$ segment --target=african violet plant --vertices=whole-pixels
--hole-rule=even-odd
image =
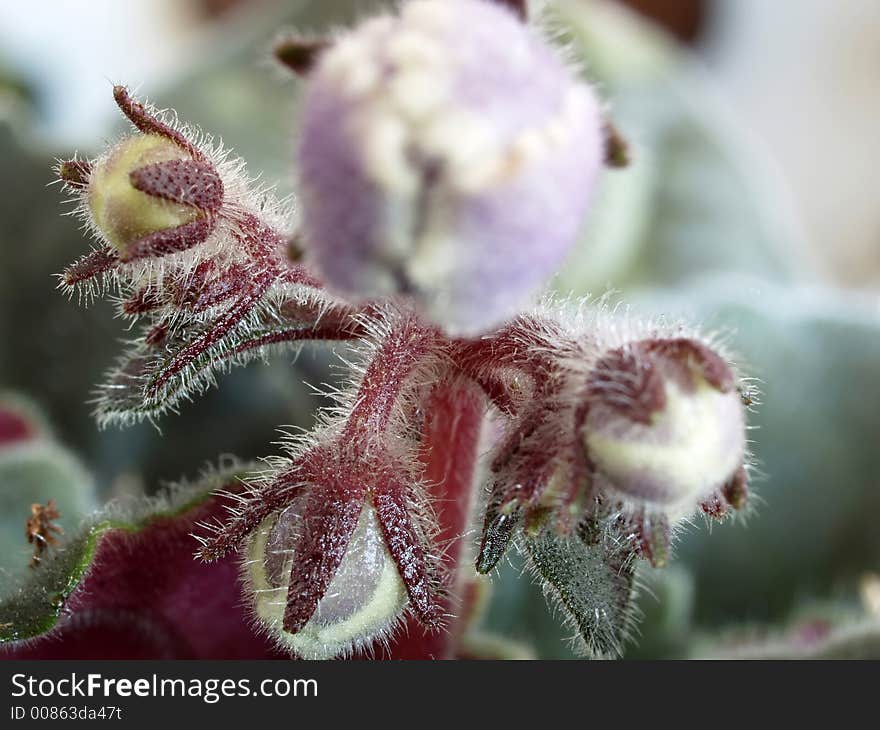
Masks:
[[[478,0],[412,0],[333,39],[291,38],[278,45],[278,57],[303,77],[306,88],[297,146],[298,216],[247,177],[243,166],[205,136],[114,88],[115,101],[136,130],[95,159],[62,162],[58,172],[99,246],[64,271],[61,285],[85,298],[108,295],[141,329],[98,393],[96,412],[102,426],[157,418],[214,383],[217,372],[308,341],[343,345],[351,375],[310,433],[284,437],[284,455],[268,458],[263,468],[228,462],[199,482],[132,509],[111,507],[88,520],[83,532],[33,571],[31,583],[0,607],[0,632],[10,656],[331,657],[373,655],[412,658],[469,656],[467,633],[479,607],[480,574],[490,574],[511,546],[520,550],[591,656],[616,656],[633,627],[636,562],[664,565],[677,527],[700,512],[719,520],[747,504],[745,413],[738,374],[718,346],[683,324],[640,321],[607,303],[533,299],[575,243],[603,164],[619,165],[626,154],[595,93],[527,17],[525,3]],[[469,528],[483,524],[477,541]]]

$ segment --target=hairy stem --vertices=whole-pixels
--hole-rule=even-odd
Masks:
[[[351,412],[344,433],[344,440],[362,440],[366,442],[385,432],[394,409],[398,404],[402,391],[410,382],[411,375],[433,348],[437,347],[438,333],[432,328],[426,327],[413,317],[405,317],[382,342],[366,371],[359,387],[357,402]]]
[[[466,549],[467,533],[474,501],[475,475],[480,437],[486,406],[485,398],[475,387],[461,381],[440,383],[433,391],[425,404],[426,418],[422,433],[421,461],[424,465],[424,478],[430,485],[440,527],[437,543],[447,546],[443,558],[444,566],[450,577],[448,591],[443,599],[442,610],[450,616],[442,632],[426,633],[416,627],[410,627],[410,638],[395,654],[395,658],[451,659],[465,627],[461,617],[468,613],[465,603],[469,578],[472,574],[470,551]]]

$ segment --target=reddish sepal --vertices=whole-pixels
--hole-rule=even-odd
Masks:
[[[133,187],[147,194],[174,202],[189,205],[205,212],[216,212],[222,206],[224,189],[222,181],[213,165],[202,160],[170,160],[147,165],[133,170],[129,176]]]
[[[115,250],[109,247],[105,247],[87,254],[68,267],[64,272],[62,276],[65,285],[70,286],[86,281],[106,272],[115,267],[119,262],[119,258]]]
[[[405,497],[400,486],[392,482],[373,489],[374,505],[388,549],[398,567],[402,579],[406,587],[412,608],[422,623],[429,627],[437,627],[440,619],[440,607],[436,597],[423,546],[419,538],[409,515]]]
[[[358,484],[347,484],[339,479],[338,467],[330,458],[322,470],[328,478],[324,482],[312,486],[302,513],[300,536],[293,548],[294,559],[292,563],[283,623],[284,630],[293,635],[304,627],[311,617],[342,562],[351,536],[356,528],[364,504],[365,490],[358,478]]]
[[[132,98],[124,86],[118,85],[113,88],[114,99],[122,112],[134,125],[137,129],[146,134],[155,134],[166,138],[185,150],[196,160],[205,160],[205,155],[182,134],[146,111],[146,107]]]
[[[135,241],[125,253],[121,260],[128,262],[139,259],[159,257],[187,250],[205,241],[210,234],[214,226],[214,219],[206,216],[201,216],[190,222],[173,228],[156,231]]]

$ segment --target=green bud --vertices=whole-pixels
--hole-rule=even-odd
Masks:
[[[192,222],[204,214],[198,207],[146,193],[134,186],[131,174],[147,166],[172,161],[187,161],[191,159],[188,152],[168,138],[154,134],[145,134],[124,139],[94,166],[89,179],[88,202],[94,224],[107,241],[125,258],[135,243],[152,234],[173,229]]]

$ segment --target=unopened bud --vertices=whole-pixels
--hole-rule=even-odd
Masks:
[[[367,21],[323,53],[309,77],[298,154],[305,245],[328,285],[347,295],[361,298],[405,294],[430,318],[452,332],[467,334],[482,331],[511,317],[557,268],[577,237],[602,163],[604,139],[598,101],[591,87],[578,81],[556,53],[505,6],[481,0],[419,0],[402,5],[399,16],[384,16]]]
[[[124,260],[149,255],[160,255],[192,246],[206,238],[210,230],[208,216],[220,207],[223,187],[216,170],[206,162],[193,160],[188,151],[166,137],[153,133],[132,136],[119,143],[93,165],[88,177],[87,202],[95,227]]]
[[[308,622],[296,633],[287,632],[283,626],[291,568],[298,556],[290,550],[302,525],[295,505],[268,519],[249,541],[247,569],[253,589],[256,615],[281,645],[305,659],[326,659],[349,654],[356,649],[368,646],[376,639],[385,636],[394,627],[407,603],[407,592],[396,565],[388,550],[373,507],[368,501],[363,507],[357,527],[349,539],[345,554],[332,580]]]
[[[719,514],[723,514],[721,501],[733,482],[744,478],[742,467],[745,455],[745,420],[742,402],[734,386],[734,376],[728,365],[710,349],[694,340],[645,340],[611,351],[597,365],[587,386],[588,411],[582,427],[583,442],[601,489],[646,510],[665,513],[672,521],[692,513],[702,504],[719,504]],[[742,489],[736,489],[733,507],[743,507]]]

